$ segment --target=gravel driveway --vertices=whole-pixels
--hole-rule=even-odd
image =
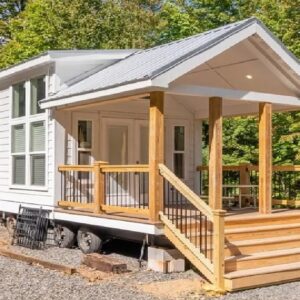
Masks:
[[[300,300],[300,282],[291,283],[240,292],[226,295],[219,298],[212,298],[205,295],[201,288],[196,291],[185,289],[187,285],[194,281],[198,283],[201,279],[198,275],[191,270],[183,273],[163,274],[145,270],[145,269],[140,270],[137,258],[137,253],[134,255],[128,255],[130,245],[122,242],[122,245],[111,243],[111,247],[106,247],[106,255],[114,257],[126,262],[131,272],[125,274],[117,275],[92,283],[83,278],[78,275],[65,275],[61,273],[36,266],[29,265],[25,263],[0,256],[0,300],[29,300],[41,299],[46,300],[51,299],[82,300],[86,299],[91,300],[96,299],[107,300],[120,300],[124,299],[129,300],[137,299],[142,300],[175,299],[186,300],[191,299],[206,300],[210,299],[231,300],[264,300],[268,299],[275,300]],[[14,246],[13,249],[24,254],[41,258],[58,263],[63,263],[72,266],[79,266],[83,254],[77,249],[61,249],[52,247],[42,251],[32,250]],[[123,248],[122,253],[116,253],[112,250]],[[4,228],[0,227],[0,238]],[[171,295],[165,295],[170,290]],[[177,288],[181,283],[181,289]],[[176,292],[180,290],[180,295]]]

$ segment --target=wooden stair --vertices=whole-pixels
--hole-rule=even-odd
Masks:
[[[282,283],[292,281],[300,280],[300,214],[284,215],[259,216],[243,219],[235,219],[226,221],[225,230],[225,286],[227,290],[232,291]]]

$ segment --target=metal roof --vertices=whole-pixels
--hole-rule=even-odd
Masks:
[[[180,40],[169,43],[144,50],[139,50],[125,58],[92,75],[69,87],[61,91],[49,98],[40,102],[45,102],[93,92],[124,85],[149,79],[153,79],[171,68],[193,56],[198,54],[206,50],[232,35],[255,23],[265,26],[260,21],[255,18],[251,18],[238,22],[234,23]]]

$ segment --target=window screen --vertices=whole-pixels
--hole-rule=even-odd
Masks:
[[[45,128],[44,121],[38,121],[40,122],[35,122],[31,123],[30,130],[31,136],[30,151],[33,152],[44,151],[45,149]]]

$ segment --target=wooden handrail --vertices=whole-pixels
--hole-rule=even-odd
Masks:
[[[147,165],[140,165],[136,164],[138,165],[106,165],[101,167],[101,172],[105,173],[112,172],[119,172],[117,173],[126,172],[149,172],[149,166]]]
[[[69,171],[86,172],[92,172],[93,170],[93,165],[61,165],[58,167],[58,171],[62,172],[63,171]]]
[[[259,167],[256,165],[249,165],[251,164],[247,165],[231,166],[229,165],[223,166],[223,171],[240,171],[246,168],[249,171],[258,171]],[[273,173],[274,172],[279,171],[300,171],[300,165],[274,165],[272,168]],[[196,170],[199,171],[208,171],[208,166],[197,166]]]
[[[159,166],[160,174],[166,179],[189,201],[200,211],[206,215],[211,222],[213,219],[213,214],[211,208],[195,193],[184,184],[177,176],[164,165],[163,164],[159,164]]]

